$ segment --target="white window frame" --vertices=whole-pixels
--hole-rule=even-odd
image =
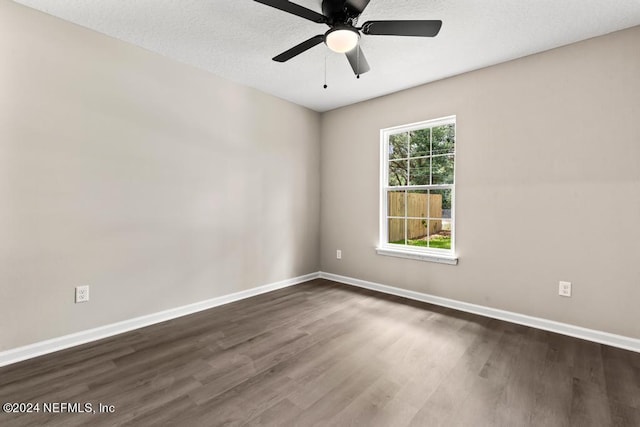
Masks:
[[[380,145],[381,149],[380,166],[380,182],[379,243],[376,250],[378,254],[412,259],[450,264],[457,264],[458,258],[455,251],[456,224],[455,219],[455,187],[457,168],[456,155],[458,139],[457,132],[456,115],[383,129],[380,132]],[[421,185],[389,186],[388,176],[389,168],[389,137],[395,134],[439,126],[452,123],[456,128],[456,137],[453,154],[454,158],[454,177],[453,184],[441,185]],[[388,192],[396,190],[436,190],[439,189],[451,189],[452,193],[451,200],[451,249],[432,248],[393,244],[388,243]]]

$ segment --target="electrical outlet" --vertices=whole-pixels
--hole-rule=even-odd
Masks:
[[[341,259],[342,257],[342,253],[340,249],[339,248],[336,252],[336,257],[337,259]]]
[[[85,302],[89,301],[89,286],[79,286],[75,288],[75,303],[78,303]]]
[[[559,290],[558,292],[560,296],[571,297],[571,282],[561,281],[559,283]]]

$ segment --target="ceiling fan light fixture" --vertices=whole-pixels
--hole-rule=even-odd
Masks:
[[[359,34],[357,30],[343,27],[339,27],[329,30],[325,35],[325,43],[331,50],[337,53],[345,53],[352,50],[357,46],[359,39]]]

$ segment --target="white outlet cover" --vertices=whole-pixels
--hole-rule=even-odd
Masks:
[[[558,291],[560,296],[570,297],[571,295],[571,282],[561,281],[559,283],[559,291]]]
[[[75,288],[75,302],[78,303],[85,302],[89,301],[89,286],[79,286]]]

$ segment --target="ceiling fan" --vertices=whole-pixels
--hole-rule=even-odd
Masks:
[[[442,20],[400,20],[392,21],[384,20],[368,21],[357,28],[357,20],[371,0],[322,0],[322,14],[316,12],[286,0],[253,0],[258,2],[320,24],[327,24],[330,28],[326,33],[314,36],[284,52],[274,57],[273,60],[279,62],[285,62],[315,46],[323,42],[334,52],[345,54],[354,72],[358,76],[371,70],[358,43],[361,34],[368,35],[380,35],[433,37],[437,35],[442,25]]]

